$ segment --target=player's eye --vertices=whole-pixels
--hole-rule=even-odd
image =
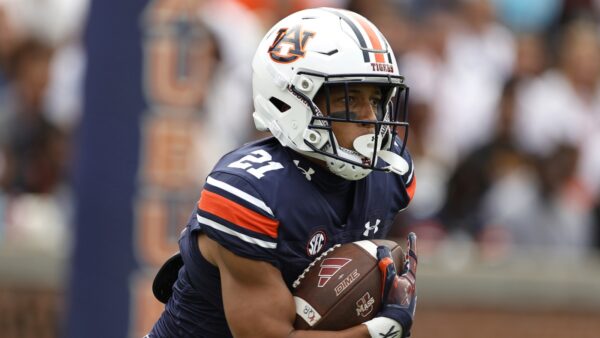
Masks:
[[[354,96],[349,95],[351,96],[345,97],[347,96],[343,96],[338,99],[338,102],[345,105],[346,103],[349,105],[351,105],[355,103],[356,101],[354,97]]]
[[[382,100],[382,98],[380,97],[375,97],[370,100],[371,105],[374,107],[375,107],[379,106]]]
[[[342,110],[342,111],[331,112],[330,117],[341,119],[347,119],[354,120],[358,119],[358,118],[355,112],[349,111]]]

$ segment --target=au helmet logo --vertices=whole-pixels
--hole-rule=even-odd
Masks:
[[[272,60],[281,63],[290,63],[295,61],[304,56],[305,52],[305,47],[308,40],[314,36],[315,32],[303,31],[301,26],[298,25],[290,29],[286,28],[282,28],[278,31],[275,39],[272,45],[269,47],[268,52]]]

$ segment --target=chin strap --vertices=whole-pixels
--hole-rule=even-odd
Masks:
[[[377,154],[379,158],[380,158],[389,164],[389,165],[382,168],[388,171],[399,175],[403,175],[408,172],[409,168],[409,164],[404,158],[397,154],[390,151],[384,150],[380,150]]]
[[[393,152],[381,149],[382,145],[378,143],[377,157],[388,163],[388,166],[383,167],[386,171],[394,173],[399,175],[403,175],[409,171],[409,163],[401,156]],[[371,133],[366,135],[363,135],[356,138],[353,143],[354,148],[358,153],[367,158],[372,159],[373,153],[375,147],[374,143],[375,137]]]

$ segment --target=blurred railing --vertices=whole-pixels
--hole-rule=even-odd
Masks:
[[[477,338],[509,337],[514,338],[565,338],[569,337],[596,338],[600,329],[600,257],[597,253],[578,257],[557,254],[555,248],[544,250],[517,250],[502,258],[484,260],[472,248],[465,248],[469,243],[445,243],[456,250],[442,249],[428,256],[422,255],[418,272],[419,304],[412,337]]]
[[[53,338],[60,337],[61,324],[64,312],[64,291],[66,262],[65,258],[50,254],[19,249],[15,243],[9,244],[4,243],[0,248],[0,337],[7,338]]]

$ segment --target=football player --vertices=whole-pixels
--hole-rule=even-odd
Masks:
[[[292,283],[314,259],[334,245],[367,239],[384,238],[389,232],[396,214],[410,203],[416,185],[412,161],[406,146],[407,135],[406,108],[408,89],[399,73],[394,55],[383,35],[369,20],[350,11],[327,8],[299,11],[278,22],[266,35],[258,47],[253,62],[254,121],[258,130],[271,132],[272,137],[250,143],[225,155],[208,176],[193,214],[179,241],[180,253],[171,258],[157,274],[153,290],[158,299],[166,303],[165,310],[147,337],[151,338],[216,337],[306,338],[313,337],[408,337],[410,333],[416,302],[415,280],[417,260],[414,234],[409,235],[406,265],[397,273],[389,252],[382,247],[378,249],[379,266],[384,280],[382,308],[374,319],[339,332],[301,331],[293,328],[296,313]]]

